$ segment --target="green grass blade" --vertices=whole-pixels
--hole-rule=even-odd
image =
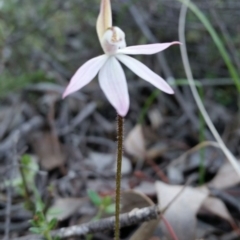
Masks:
[[[188,6],[188,7],[199,19],[208,31],[217,47],[225,63],[234,82],[237,88],[238,92],[240,92],[240,79],[237,71],[233,64],[227,51],[223,43],[215,30],[208,19],[207,18],[202,12],[195,4],[190,2],[188,4],[186,0],[177,0],[184,4]]]

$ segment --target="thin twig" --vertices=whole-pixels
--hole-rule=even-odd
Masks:
[[[240,168],[238,163],[236,159],[228,149],[221,138],[211,120],[203,104],[195,86],[191,69],[188,57],[187,52],[185,37],[185,25],[186,15],[188,7],[187,7],[190,1],[189,0],[183,4],[182,4],[180,16],[179,21],[179,38],[182,44],[180,47],[184,66],[191,90],[197,105],[200,111],[204,118],[204,119],[213,135],[220,146],[225,155],[239,176],[240,178]]]
[[[146,157],[146,159],[145,157],[147,163],[151,166],[157,175],[163,182],[168,183],[169,183],[169,180],[165,174],[159,166],[151,159]]]
[[[162,218],[163,222],[167,229],[169,233],[173,240],[178,240],[178,238],[174,231],[174,230],[171,225],[164,216],[160,217]]]
[[[170,207],[180,196],[186,188],[186,186],[187,188],[192,180],[190,177],[188,180],[180,190],[172,199],[162,210],[161,208],[161,214],[163,215]]]
[[[77,225],[53,231],[51,233],[52,237],[57,236],[61,239],[66,238],[77,236],[84,236],[90,233],[94,233],[106,231],[110,231],[114,228],[115,224],[115,216],[103,219],[102,219],[98,221],[86,223],[86,224]],[[158,207],[159,206],[153,205],[155,206],[152,206],[140,209],[134,210],[128,213],[120,214],[120,219],[119,217],[121,227],[125,227],[152,220],[154,219],[158,219],[160,215],[160,211]],[[13,239],[11,240],[42,240],[43,238],[37,235],[31,235],[27,236]]]
[[[221,149],[220,145],[216,142],[210,141],[205,141],[203,142],[202,142],[198,144],[192,148],[185,152],[180,156],[174,160],[169,164],[168,168],[176,166],[185,163],[183,162],[187,159],[188,155],[189,155],[195,152],[200,150],[201,149],[209,146]]]

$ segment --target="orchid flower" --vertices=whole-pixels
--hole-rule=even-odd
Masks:
[[[98,74],[99,82],[101,88],[109,101],[116,110],[120,116],[124,117],[128,113],[130,102],[126,79],[124,72],[119,62],[120,62],[141,78],[145,80],[161,90],[169,94],[173,94],[174,92],[164,79],[159,76],[142,63],[127,55],[135,55],[140,54],[149,55],[157,53],[164,50],[174,44],[179,44],[179,42],[161,43],[132,46],[126,47],[125,34],[119,27],[112,26],[112,17],[110,0],[101,0],[100,13],[97,20],[97,32],[100,43],[105,54],[91,59],[81,66],[73,76],[63,95],[63,98],[72,93],[80,89],[86,85]]]

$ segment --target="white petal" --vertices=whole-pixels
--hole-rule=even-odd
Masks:
[[[174,41],[176,42],[166,43],[161,43],[153,44],[141,45],[131,46],[121,49],[119,49],[117,53],[133,55],[143,54],[145,55],[149,55],[157,53],[164,50],[172,45],[177,44],[181,44],[180,42]]]
[[[97,74],[101,68],[105,63],[107,61],[108,57],[107,55],[103,55],[96,57],[88,61],[79,68],[70,81],[70,82],[65,91],[63,94],[63,98],[72,93],[80,89],[90,82]]]
[[[99,80],[100,86],[109,101],[117,111],[119,115],[123,116],[123,117],[127,114],[129,107],[129,97],[126,79],[122,68],[120,64],[116,59],[114,56],[111,56],[100,71],[99,74]]]
[[[147,81],[159,89],[167,93],[171,94],[175,93],[174,92],[170,86],[168,85],[166,81],[151,70],[145,65],[139,61],[133,58],[126,55],[116,55],[117,58],[125,65],[137,75],[143,79]]]

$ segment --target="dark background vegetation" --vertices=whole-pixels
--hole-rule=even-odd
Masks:
[[[115,154],[115,135],[116,113],[107,101],[99,87],[97,79],[65,100],[61,100],[61,95],[75,70],[90,58],[103,54],[98,40],[95,25],[99,10],[99,0],[0,0],[0,154],[2,181],[16,178],[19,160],[23,154],[29,154],[36,159],[40,170],[45,173],[44,177],[35,176],[34,180],[44,202],[49,201],[50,206],[57,198],[86,198],[88,189],[92,189],[101,195],[114,196],[114,176],[96,168],[92,161],[89,167],[88,160],[93,152],[108,154]],[[173,96],[155,92],[152,86],[126,70],[131,102],[130,110],[125,120],[125,130],[126,136],[141,121],[147,149],[157,149],[151,160],[157,167],[161,168],[169,183],[184,184],[189,178],[193,178],[192,185],[197,187],[200,182],[205,184],[212,180],[226,160],[220,151],[207,146],[204,157],[200,151],[194,159],[180,164],[181,180],[172,178],[167,170],[170,163],[190,149],[201,142],[213,140],[212,136],[202,119],[199,111],[190,92],[183,66],[179,46],[174,46],[164,51],[164,55],[144,56],[136,57],[157,73],[169,81],[172,76],[175,80],[174,87],[178,93]],[[200,94],[212,120],[230,151],[238,158],[240,154],[240,133],[238,100],[239,93],[218,50],[206,29],[195,15],[189,9],[186,22],[186,38],[189,57],[194,78],[202,84]],[[125,31],[127,46],[157,42],[169,42],[178,40],[178,27],[180,2],[172,0],[149,0],[145,1],[131,0],[112,0],[114,24]],[[221,38],[231,58],[232,62],[240,75],[240,0],[194,0],[193,2],[201,9]],[[0,235],[10,237],[28,234],[29,220],[33,216],[26,213],[22,215],[24,198],[19,196],[13,188],[10,195],[6,188],[2,186],[0,225],[8,226],[8,230],[0,226]],[[139,168],[135,156],[128,156],[131,169],[125,177],[124,189],[133,188],[142,182],[139,172],[146,178],[150,177],[152,181],[161,180],[151,165],[145,163]],[[85,215],[92,216],[93,209],[89,212],[81,211],[59,223],[58,227],[67,226],[82,222]],[[230,234],[233,230],[227,223],[218,219],[224,228],[223,232],[215,220],[207,215],[206,220],[219,235]],[[8,205],[20,206],[16,215],[9,218],[7,223],[4,211]],[[239,199],[239,186],[235,184],[235,198]],[[151,193],[150,197],[156,202],[156,194]],[[49,186],[54,186],[50,195],[47,190]],[[238,211],[235,215],[237,222],[240,215]],[[198,169],[204,159],[204,168]],[[125,235],[129,236],[132,231],[126,231]],[[102,235],[95,239],[104,239]],[[30,128],[24,130],[24,125]],[[144,23],[139,26],[138,21]]]

